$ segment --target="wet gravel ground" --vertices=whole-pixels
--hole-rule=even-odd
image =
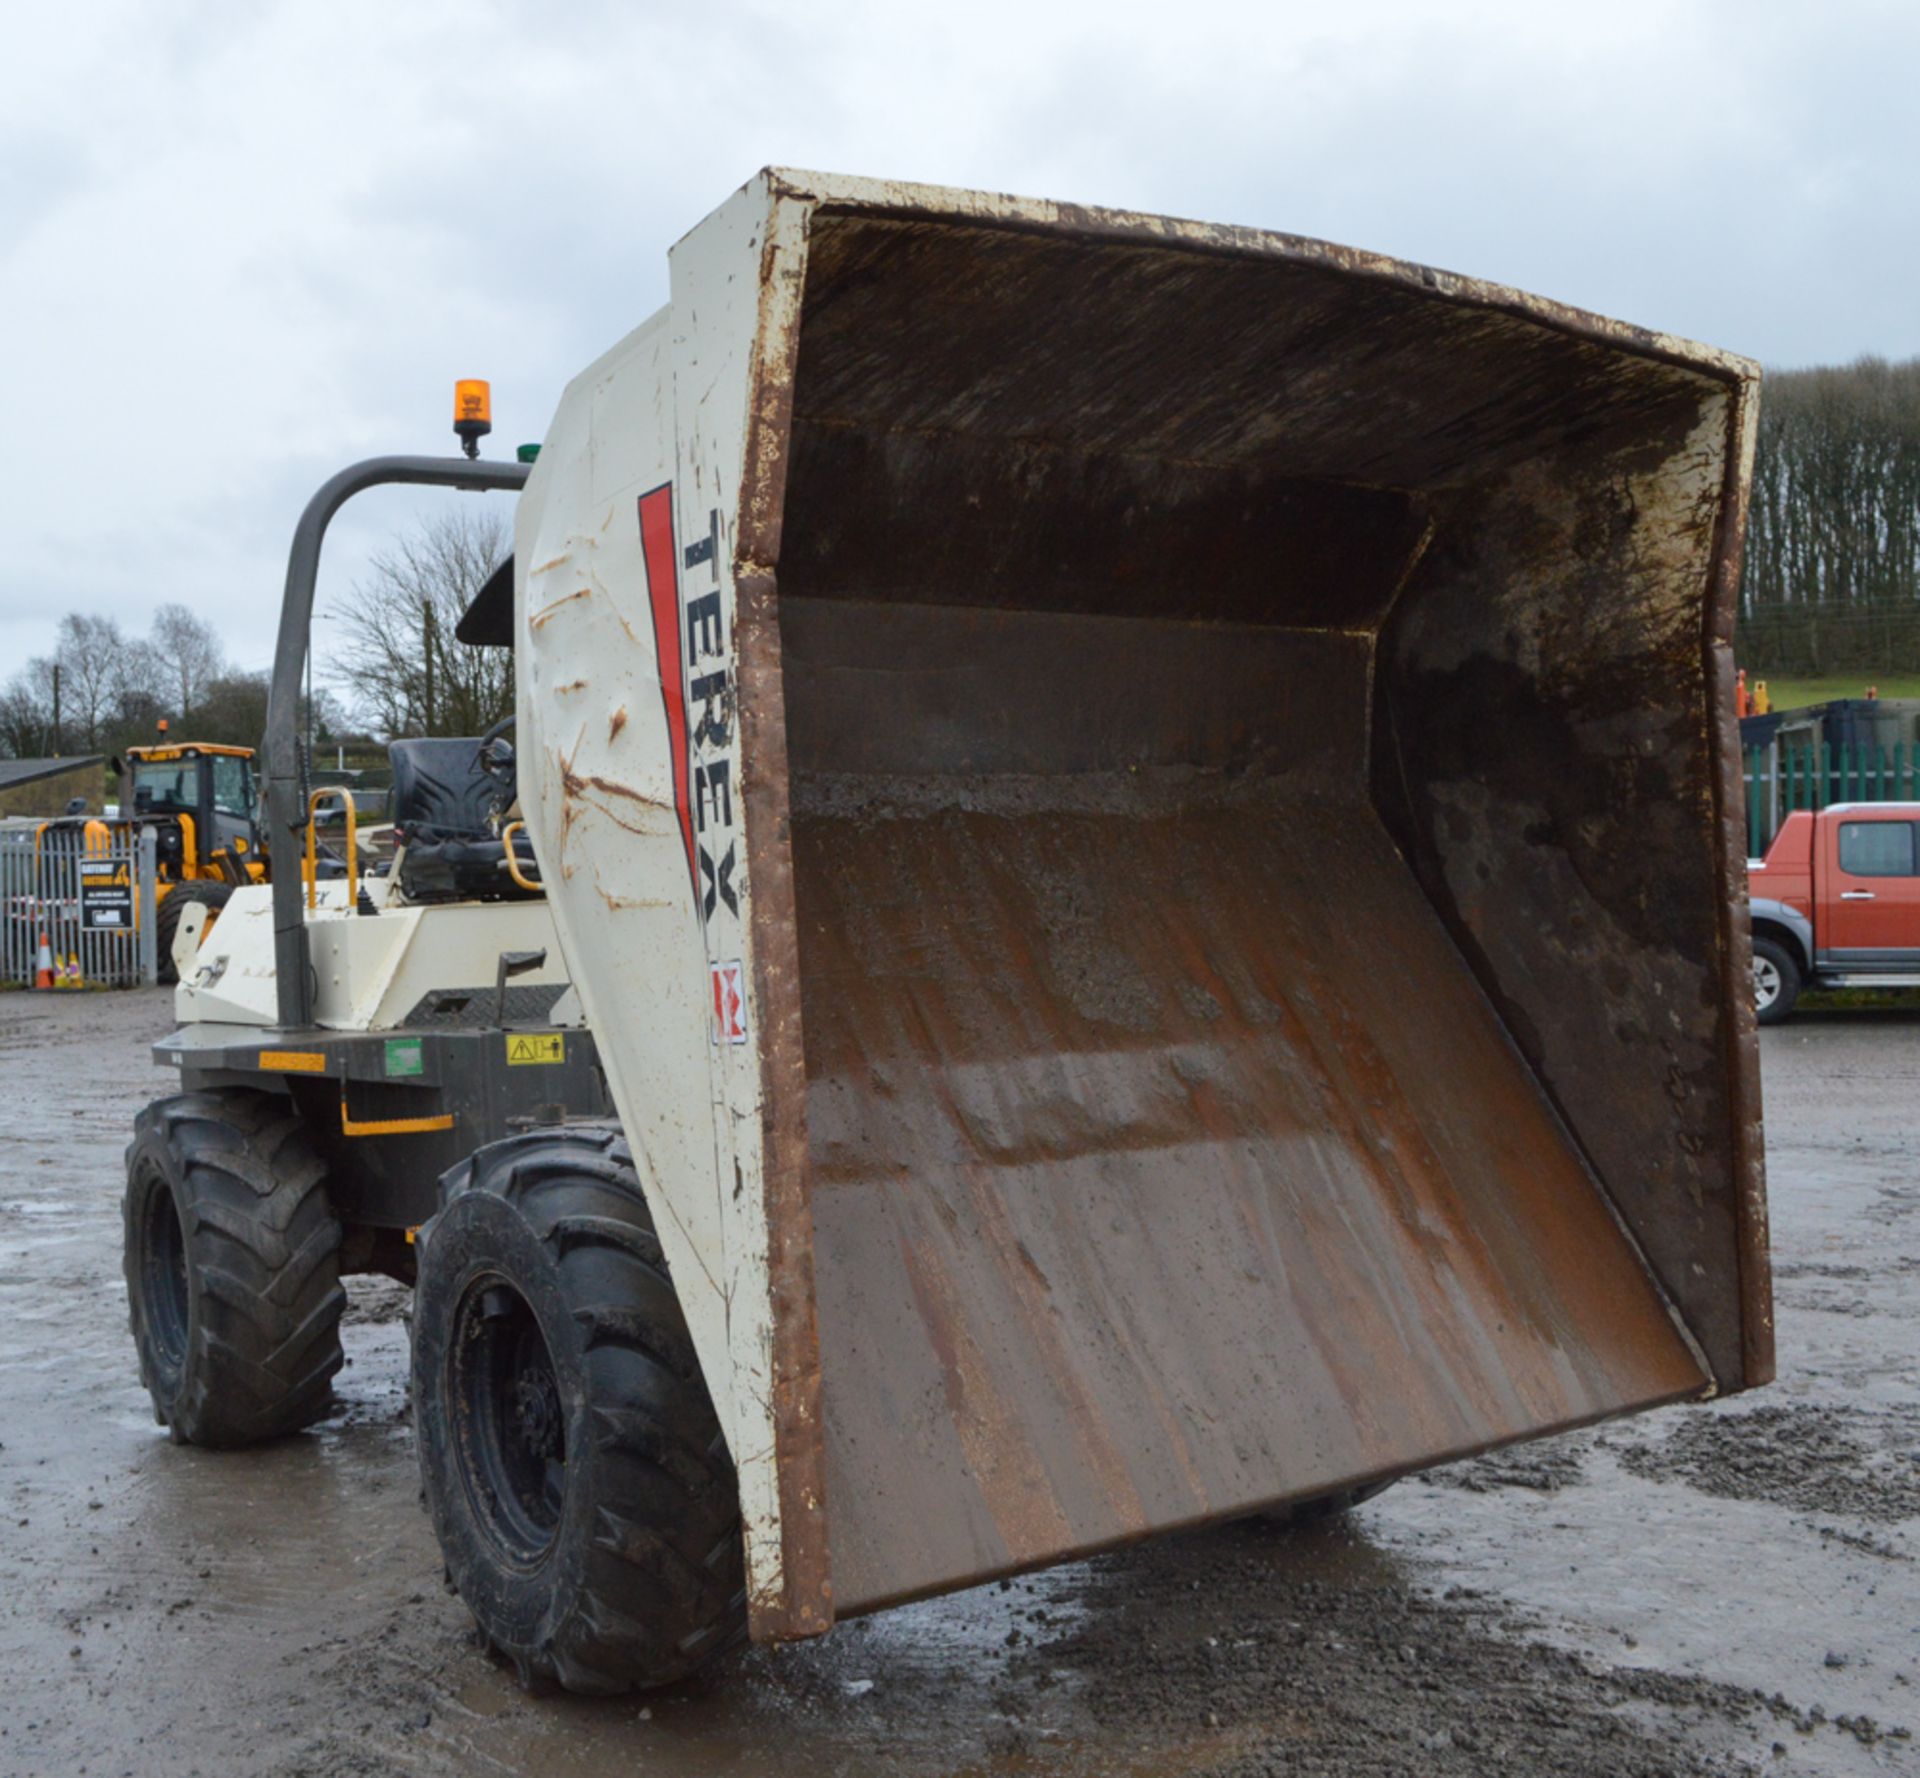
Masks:
[[[118,1228],[119,1162],[135,1107],[166,1084],[145,1048],[171,1022],[170,994],[0,996],[6,1091],[0,1123],[0,1774],[511,1774],[1149,1773],[1472,1774],[1920,1773],[1920,1090],[1920,1014],[1807,1014],[1763,1041],[1782,1362],[1779,1385],[1716,1406],[1678,1408],[1408,1480],[1337,1524],[1288,1535],[1257,1524],[1218,1528],[850,1624],[812,1646],[738,1654],[701,1682],[615,1702],[525,1698],[473,1641],[420,1511],[406,1414],[404,1292],[356,1282],[339,1415],[312,1435],[224,1456],[171,1447],[153,1425],[126,1333]]]

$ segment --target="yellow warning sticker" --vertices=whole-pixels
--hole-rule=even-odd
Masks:
[[[261,1070],[311,1073],[326,1072],[326,1058],[325,1053],[290,1051],[264,1050],[258,1053],[258,1065]]]
[[[559,1064],[564,1061],[564,1035],[556,1032],[541,1034],[509,1034],[506,1038],[506,1058],[509,1065]]]

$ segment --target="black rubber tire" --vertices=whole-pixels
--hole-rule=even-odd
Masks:
[[[1756,966],[1766,963],[1777,973],[1779,988],[1772,1000],[1764,1005],[1758,1004],[1758,990],[1756,982],[1756,1019],[1760,1025],[1774,1025],[1785,1021],[1792,1013],[1803,986],[1803,978],[1799,962],[1791,951],[1772,938],[1756,936],[1751,943]]]
[[[1292,1529],[1323,1522],[1341,1515],[1358,1505],[1377,1496],[1393,1485],[1394,1477],[1389,1479],[1333,1492],[1260,1513],[1256,1517],[1277,1529]]]
[[[328,1199],[325,1167],[288,1099],[244,1088],[177,1095],[151,1104],[136,1118],[124,1204],[125,1266],[132,1331],[156,1417],[177,1443],[234,1448],[296,1431],[324,1416],[332,1403],[331,1379],[343,1362],[339,1326],[346,1299],[337,1275],[341,1228]]]
[[[412,1387],[424,1492],[449,1575],[489,1642],[512,1662],[523,1685],[606,1695],[679,1680],[743,1638],[746,1621],[743,1545],[735,1474],[624,1137],[602,1125],[533,1130],[487,1146],[444,1178],[442,1211],[419,1232]]]
[[[175,886],[160,904],[155,919],[158,966],[158,983],[171,986],[179,980],[172,956],[173,943],[186,906],[193,902],[209,908],[209,917],[201,942],[232,895],[233,885],[218,879],[194,879]]]

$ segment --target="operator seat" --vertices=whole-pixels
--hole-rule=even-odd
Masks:
[[[395,842],[406,847],[400,866],[400,889],[409,901],[522,898],[531,893],[517,886],[504,868],[505,847],[494,829],[508,799],[499,780],[481,768],[479,738],[397,739],[387,748],[393,778],[392,811]],[[516,856],[529,877],[536,872],[531,847],[523,834],[516,837]]]

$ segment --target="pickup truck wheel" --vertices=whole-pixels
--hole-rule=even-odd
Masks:
[[[1791,1014],[1802,986],[1801,974],[1797,961],[1787,949],[1772,939],[1757,936],[1753,942],[1753,979],[1757,1021],[1764,1026],[1782,1022]]]
[[[491,1144],[445,1177],[442,1212],[420,1232],[412,1373],[423,1490],[449,1575],[489,1643],[512,1662],[523,1685],[604,1694],[674,1682],[741,1640],[747,1623],[738,1484],[624,1138],[601,1125],[539,1130]]]

